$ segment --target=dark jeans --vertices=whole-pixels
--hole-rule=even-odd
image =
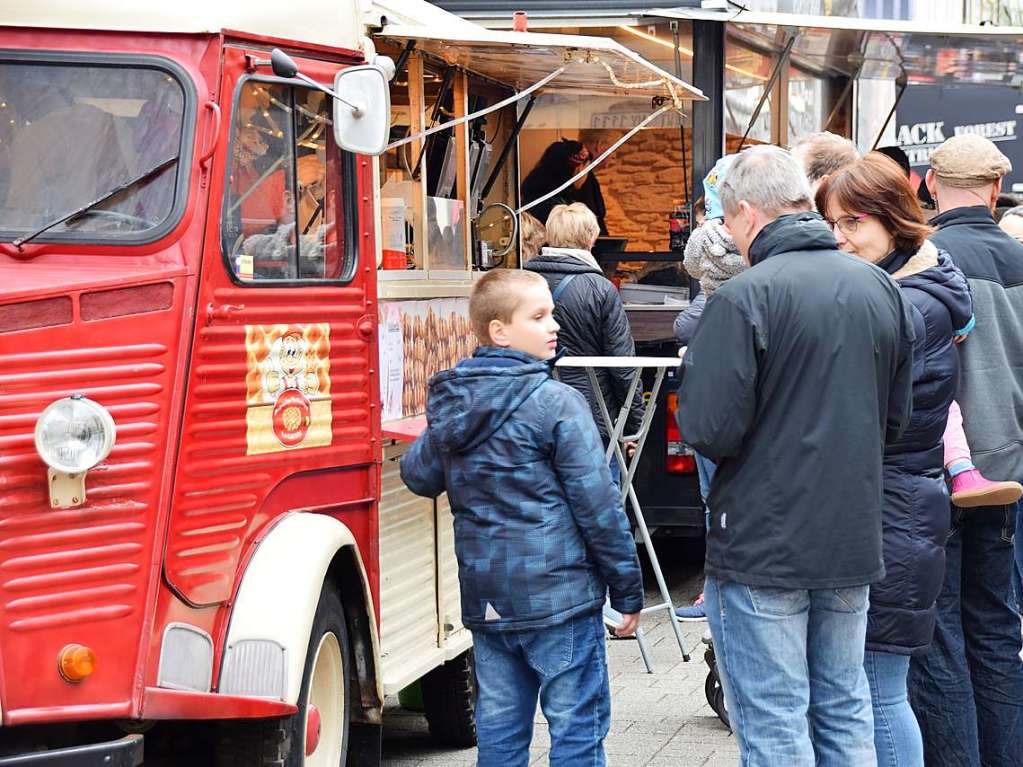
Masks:
[[[926,653],[912,659],[908,680],[910,700],[921,727],[928,767],[1017,767],[1023,764],[1023,662],[1021,658],[1021,622],[1012,597],[1013,543],[1017,504],[1007,506],[952,510],[952,524],[946,548],[946,576],[943,590],[938,599],[938,616],[934,639]]]

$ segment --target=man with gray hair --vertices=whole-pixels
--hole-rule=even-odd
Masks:
[[[902,430],[910,416],[913,328],[909,308],[896,284],[874,266],[839,251],[833,234],[812,208],[808,182],[793,156],[778,147],[760,146],[742,152],[729,169],[720,189],[726,224],[751,268],[724,283],[711,297],[683,361],[678,418],[687,442],[718,465],[708,501],[705,601],[730,715],[745,764],[811,767],[816,764],[870,766],[876,764],[870,694],[863,666],[869,585],[884,577],[881,528],[883,445]]]

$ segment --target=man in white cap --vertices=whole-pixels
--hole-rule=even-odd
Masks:
[[[913,659],[908,680],[911,701],[923,732],[926,764],[935,767],[1023,766],[1023,672],[1017,565],[1014,561],[1013,536],[1017,529],[1018,503],[1008,505],[963,509],[952,507],[952,527],[946,547],[946,574],[934,639],[926,653]],[[957,398],[963,413],[965,430],[976,466],[986,475],[1023,480],[1023,246],[997,226],[992,215],[1004,175],[1012,169],[1009,161],[990,140],[974,134],[951,137],[932,153],[926,184],[940,212],[931,222],[940,228],[931,239],[939,249],[946,250],[970,282],[977,325],[960,347],[961,377]]]

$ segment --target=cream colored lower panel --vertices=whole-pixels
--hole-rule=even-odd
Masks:
[[[405,445],[395,445],[385,449],[379,519],[381,666],[385,695],[416,679],[431,668],[444,662],[443,653],[438,646],[438,636],[435,519],[434,501],[414,495],[400,480],[398,459],[405,449]]]
[[[446,494],[437,499],[437,512],[439,543],[440,601],[442,634],[447,642],[453,634],[463,629],[460,607],[460,593],[458,575],[458,568],[454,545],[453,518]]]

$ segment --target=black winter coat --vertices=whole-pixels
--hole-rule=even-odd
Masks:
[[[706,572],[719,579],[755,586],[801,589],[837,588],[868,585],[884,577],[882,554],[882,465],[886,435],[894,441],[910,419],[913,330],[908,303],[894,282],[878,268],[838,251],[833,234],[815,212],[785,215],[765,227],[750,246],[751,268],[725,282],[710,298],[683,361],[679,416],[683,439],[718,465],[707,504],[711,513],[706,552]]]
[[[559,349],[569,356],[634,356],[635,346],[628,320],[617,290],[601,271],[567,254],[558,254],[554,249],[546,248],[526,264],[526,268],[544,277],[553,293],[562,279],[572,274],[577,275],[560,296],[553,315],[560,326]],[[634,370],[604,369],[596,372],[605,403],[611,415],[616,417],[628,393]],[[606,441],[609,436],[585,370],[578,368],[560,368],[559,373],[560,380],[578,390],[586,397],[602,437]],[[635,395],[626,428],[625,435],[636,434],[643,416],[642,394],[640,386]]]
[[[942,588],[945,571],[945,542],[950,520],[949,496],[943,476],[943,438],[949,406],[955,397],[959,368],[953,333],[967,326],[973,314],[967,279],[953,264],[948,254],[928,242],[914,255],[894,253],[878,265],[894,277],[911,304],[916,338],[913,368],[913,412],[909,423],[899,438],[886,444],[884,462],[883,542],[886,577],[871,587],[866,649],[908,655],[923,651],[931,643],[936,617],[935,602]]]

